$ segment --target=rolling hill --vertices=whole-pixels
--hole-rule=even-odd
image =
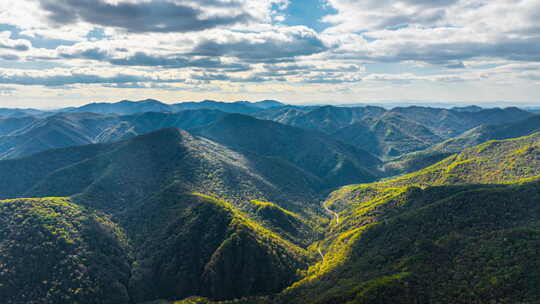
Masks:
[[[460,152],[467,148],[477,145],[490,140],[500,140],[524,136],[540,131],[540,115],[535,115],[526,119],[511,123],[490,125],[482,125],[465,132],[463,134],[434,145],[424,150],[404,155],[384,165],[387,172],[406,173],[416,171],[435,163],[454,153]]]
[[[377,107],[342,107],[325,106],[312,109],[281,108],[271,109],[253,114],[257,117],[272,120],[282,123],[307,129],[318,130],[345,142],[366,150],[382,158],[391,158],[430,147],[435,144],[456,136],[468,130],[484,124],[494,124],[515,122],[530,117],[532,113],[515,108],[496,109],[479,109],[475,111],[463,111],[459,109],[444,109],[412,106],[408,107],[399,107],[389,110]]]
[[[195,133],[220,143],[236,151],[244,151],[267,157],[279,157],[286,160],[301,169],[320,178],[328,188],[351,183],[352,180],[372,181],[378,177],[378,167],[381,163],[379,159],[367,152],[342,143],[324,134],[293,127],[270,121],[256,119],[252,117],[238,114],[230,114],[208,126],[194,130]]]
[[[164,103],[153,99],[145,99],[147,100],[135,101],[125,100],[113,103],[92,103],[79,107],[66,108],[57,110],[54,112],[75,112],[79,113],[88,112],[102,114],[107,114],[126,115],[149,112],[176,112],[188,110],[217,110],[228,113],[241,113],[245,114],[257,112],[263,110],[285,106],[281,103],[273,100],[267,100],[256,102],[241,101],[235,102],[224,102],[209,100],[205,100],[198,102],[186,102],[171,104]]]
[[[50,149],[116,141],[130,137],[147,133],[164,128],[175,127],[189,129],[209,124],[226,114],[220,111],[208,110],[199,110],[195,111],[184,111],[176,113],[169,113],[151,112],[122,116],[87,113],[61,113],[41,119],[33,119],[23,118],[11,119],[6,125],[11,126],[11,130],[6,131],[6,135],[0,137],[0,159],[7,159],[21,157]]]

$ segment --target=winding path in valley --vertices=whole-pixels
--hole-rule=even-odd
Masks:
[[[333,211],[326,206],[324,202],[323,201],[322,205],[326,212],[329,213],[335,220],[337,225],[338,223],[339,225],[340,217],[339,219],[339,214]]]
[[[323,201],[322,206],[326,212],[327,213],[336,221],[336,224],[339,224],[340,220],[339,215],[338,213],[333,211],[326,206],[324,202]],[[318,249],[317,247],[318,252],[322,259],[323,261],[324,259],[324,255],[319,247]]]

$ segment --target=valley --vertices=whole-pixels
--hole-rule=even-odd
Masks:
[[[211,101],[165,104],[152,99],[138,102],[98,103],[50,111],[31,110],[0,110],[0,297],[8,304],[37,303],[121,304],[238,303],[282,304],[287,303],[536,303],[540,298],[537,287],[540,283],[540,124],[539,115],[513,107],[504,109],[401,107],[390,109],[375,107],[291,106],[275,101],[222,103]]]

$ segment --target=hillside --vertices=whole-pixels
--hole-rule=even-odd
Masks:
[[[275,155],[266,157],[253,154],[242,154],[203,138],[194,137],[186,132],[171,128],[131,138],[116,143],[84,146],[47,151],[16,160],[0,161],[0,179],[5,187],[0,188],[0,198],[59,196],[71,196],[78,193],[91,198],[94,203],[106,203],[112,208],[110,201],[121,207],[123,203],[140,199],[173,181],[181,181],[190,192],[213,193],[224,199],[247,203],[252,199],[275,202],[281,205],[297,208],[320,196],[319,192],[324,186],[321,180]],[[310,211],[303,206],[302,210]]]
[[[439,142],[443,139],[436,135],[428,128],[416,122],[396,113],[388,112],[373,120],[367,123],[363,122],[358,122],[340,129],[332,134],[333,137],[357,147],[363,147],[376,155],[380,155],[386,157],[398,156],[411,151],[415,151],[429,147],[434,144]]]
[[[278,292],[299,278],[296,271],[306,268],[308,260],[306,251],[256,223],[228,203],[202,194],[182,195],[172,186],[133,210],[127,223],[128,231],[136,231],[136,261],[133,265],[130,289],[136,302],[153,300],[161,298],[182,298],[193,295],[206,296],[213,299],[231,299],[249,295],[265,294]],[[132,221],[137,223],[137,227],[131,225]]]
[[[22,128],[29,125],[33,122],[37,120],[38,120],[38,118],[31,116],[24,116],[22,117],[15,117],[11,118],[7,117],[0,117],[0,136],[10,135],[9,134]]]
[[[451,154],[460,152],[467,148],[477,145],[490,140],[499,140],[525,136],[540,131],[540,115],[535,115],[526,119],[511,123],[490,125],[482,125],[465,132],[458,136],[434,145],[424,150],[408,154],[384,165],[387,171],[404,172],[412,172],[421,169],[437,162],[443,159]]]
[[[87,113],[62,113],[39,119],[26,117],[14,119],[10,119],[4,123],[0,119],[0,128],[4,127],[6,135],[0,137],[0,159],[10,159],[25,156],[50,149],[76,146],[88,144],[112,142],[138,135],[144,134],[164,128],[176,127],[188,130],[209,124],[226,114],[222,112],[211,110],[198,110],[194,111],[184,111],[176,113],[167,113],[151,112],[122,116]]]
[[[335,132],[342,128],[358,122],[365,121],[378,117],[386,112],[385,108],[375,107],[345,107],[323,106],[312,109],[294,108],[283,108],[273,109],[255,114],[256,117],[273,120],[285,124],[303,128],[316,130],[330,134]]]
[[[456,184],[490,184],[511,183],[536,177],[540,175],[540,132],[527,136],[513,139],[489,141],[485,143],[465,150],[461,153],[453,155],[433,165],[419,171],[372,184],[354,185],[347,186],[333,193],[329,198],[332,204],[340,205],[345,202],[359,198],[363,201],[368,201],[380,195],[390,194],[405,186],[426,186]]]
[[[267,157],[278,157],[287,161],[301,169],[320,178],[327,188],[356,182],[366,182],[373,181],[378,175],[378,167],[381,163],[378,159],[369,153],[349,146],[321,133],[296,128],[271,121],[261,120],[248,116],[236,114],[230,114],[208,126],[193,131],[197,134],[222,144],[236,151],[252,153]]]
[[[467,150],[428,170],[378,183],[343,187],[330,195],[325,205],[339,212],[339,221],[332,221],[324,238],[308,247],[313,252],[318,252],[322,255],[317,263],[311,265],[304,278],[293,284],[278,295],[246,298],[233,303],[281,304],[286,303],[404,303],[536,303],[540,298],[540,293],[536,287],[540,282],[540,262],[537,257],[540,250],[540,190],[539,172],[540,162],[537,149],[540,140],[538,133],[522,138],[490,142]],[[470,163],[466,160],[474,159],[483,164],[474,166],[458,179],[444,178],[440,168],[448,169],[449,174],[462,172],[454,169],[463,164],[455,159]],[[192,297],[176,303],[214,303],[204,298]],[[511,170],[496,171],[511,164],[516,164]],[[499,173],[491,176],[481,177],[491,171]],[[533,171],[519,170],[525,166],[530,167]],[[480,178],[485,184],[473,184]]]
[[[17,285],[26,282],[29,292],[24,297],[30,301],[69,303],[75,299],[80,303],[95,303],[92,299],[110,298],[111,304],[201,295],[216,299],[228,299],[245,296],[277,292],[299,278],[298,272],[307,266],[310,257],[304,249],[286,239],[313,238],[317,235],[316,226],[296,215],[297,222],[288,227],[283,224],[279,213],[294,214],[284,208],[292,207],[305,214],[313,213],[319,205],[310,210],[309,201],[316,202],[317,193],[309,182],[311,177],[279,160],[254,156],[247,157],[204,139],[199,139],[177,129],[166,129],[112,144],[92,145],[48,151],[25,158],[0,162],[1,198],[29,197],[71,196],[66,216],[47,210],[28,213],[16,218],[41,221],[40,215],[47,216],[45,226],[56,231],[80,229],[86,231],[83,224],[74,221],[97,212],[119,231],[125,231],[125,242],[130,245],[129,259],[123,258],[128,274],[112,286],[108,279],[88,282],[95,289],[83,292],[85,299],[72,294],[81,292],[75,280],[79,277],[65,276],[53,287],[26,278],[27,274],[14,272],[12,281]],[[250,215],[239,210],[245,205],[250,207],[252,198],[279,203],[278,214],[262,212]],[[21,245],[40,252],[46,248],[41,241],[34,243],[32,237],[27,237]],[[13,233],[3,229],[0,233],[0,243],[11,247]],[[7,251],[3,258],[9,261],[28,256],[18,251]],[[89,256],[96,251],[85,244],[76,242],[72,247],[73,252],[89,250]],[[16,208],[23,208],[23,202],[48,202],[48,199],[7,201]],[[51,247],[50,256],[75,255],[61,248]],[[5,293],[15,303],[21,303],[20,294],[11,294],[9,287]],[[45,257],[44,272],[55,265],[54,259]],[[57,288],[59,296],[50,295],[51,288]],[[14,230],[23,223],[5,225]],[[252,217],[267,219],[259,225]],[[231,203],[207,195],[219,195]],[[94,257],[87,257],[91,263],[97,263]],[[55,216],[55,221],[48,220],[48,214]],[[57,270],[64,274],[71,268]],[[57,199],[65,206],[67,200]],[[267,172],[266,168],[273,168],[275,172]],[[76,209],[77,213],[72,215],[70,209]],[[73,229],[64,225],[77,225]],[[274,232],[269,229],[283,227]],[[31,290],[44,290],[34,294]],[[77,230],[67,234],[78,234]],[[6,218],[8,224],[13,220]]]
[[[0,296],[5,304],[32,303],[130,303],[126,287],[130,276],[130,249],[124,233],[119,227],[105,216],[87,210],[64,198],[46,198],[42,199],[27,199],[0,201],[0,267]]]
[[[343,221],[342,225],[335,228],[338,232],[331,235],[323,243],[326,249],[325,257],[321,263],[311,267],[307,277],[285,292],[278,303],[491,303],[536,303],[540,297],[540,293],[536,287],[540,282],[539,262],[537,258],[540,247],[540,209],[537,203],[540,191],[540,183],[536,181],[524,185],[492,186],[433,187],[423,190],[414,187],[405,189],[401,194],[380,199],[376,206],[360,205],[355,210],[355,215]]]
[[[382,158],[389,158],[428,148],[447,139],[457,136],[466,131],[484,124],[494,124],[515,122],[530,117],[532,113],[515,108],[496,109],[478,109],[478,111],[464,111],[460,109],[444,109],[412,106],[408,107],[400,107],[389,110],[377,107],[343,107],[323,106],[313,109],[303,108],[299,109],[287,107],[267,110],[254,114],[255,116],[306,129],[318,130],[347,143],[368,151]]]
[[[18,130],[11,132],[11,134],[6,136],[0,136],[0,159],[6,159],[19,157],[54,148],[59,148],[89,144],[94,142],[93,137],[98,131],[80,124],[78,117],[72,117],[54,116],[34,121]],[[105,124],[111,123],[107,119],[103,119],[100,123]]]

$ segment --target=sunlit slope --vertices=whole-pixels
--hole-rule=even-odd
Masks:
[[[171,128],[162,130],[110,144],[93,145],[46,151],[29,157],[15,160],[0,161],[0,181],[5,186],[0,188],[0,198],[59,196],[75,196],[93,206],[117,211],[160,190],[173,182],[180,182],[187,191],[210,193],[239,204],[249,204],[249,200],[256,199],[308,210],[303,203],[314,202],[318,189],[323,188],[321,180],[314,176],[278,157],[268,157],[251,154],[242,154],[211,141],[193,136],[186,132]]]
[[[446,140],[421,151],[404,155],[397,159],[385,164],[385,168],[388,173],[392,172],[410,172],[422,169],[441,160],[454,153],[458,153],[466,149],[491,140],[501,140],[531,135],[540,131],[540,115],[535,115],[526,119],[515,122],[495,125],[483,125],[469,130],[458,136]]]
[[[321,262],[311,267],[306,277],[288,289],[281,297],[282,303],[436,303],[510,303],[519,302],[532,303],[540,299],[536,286],[540,276],[537,256],[540,251],[540,183],[538,179],[540,163],[538,148],[540,134],[535,134],[521,138],[490,142],[471,148],[431,167],[412,174],[377,183],[344,187],[331,194],[326,205],[340,212],[340,222],[333,225],[324,240],[314,245],[325,255]]]
[[[320,244],[326,251],[324,261],[312,267],[307,278],[293,286],[284,297],[286,303],[425,303],[433,302],[444,303],[533,303],[539,300],[540,266],[537,258],[540,248],[540,183],[536,181],[522,185],[492,186],[442,186],[425,189],[409,188],[401,193],[381,199],[376,206],[358,206],[333,234]]]
[[[132,210],[124,225],[134,236],[136,260],[133,265],[130,289],[134,301],[138,302],[158,299],[179,298],[195,295],[200,295],[215,299],[232,299],[250,295],[266,294],[278,292],[299,278],[299,271],[306,268],[309,259],[306,251],[258,224],[236,208],[224,201],[198,193],[188,194],[179,193],[175,187],[171,187]]]
[[[386,193],[397,191],[402,187],[413,185],[421,186],[455,184],[491,184],[510,183],[534,177],[540,175],[540,132],[527,136],[513,139],[489,141],[485,143],[465,150],[461,153],[453,155],[436,164],[416,172],[377,183],[347,186],[335,191],[329,198],[330,204],[338,204],[356,201],[368,201]]]

